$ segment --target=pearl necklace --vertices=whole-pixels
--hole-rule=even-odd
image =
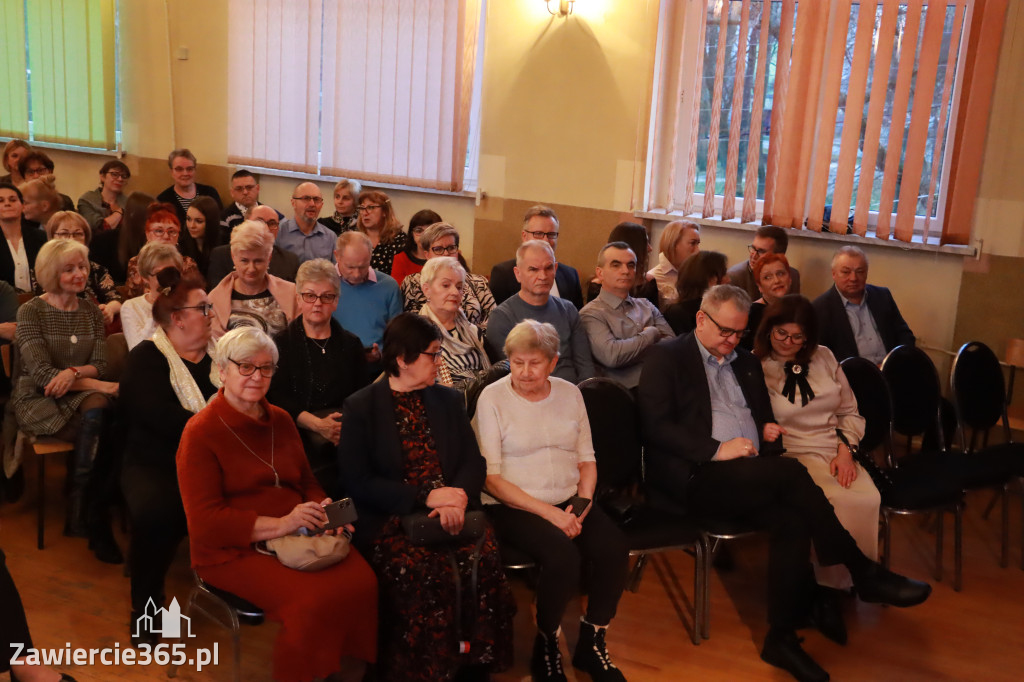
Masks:
[[[243,446],[247,450],[262,463],[270,468],[274,475],[275,480],[274,487],[281,488],[279,475],[274,465],[274,425],[271,421],[271,454],[269,463],[264,459],[255,453],[241,438],[238,434],[234,432],[222,417],[218,416],[220,420],[228,430]]]

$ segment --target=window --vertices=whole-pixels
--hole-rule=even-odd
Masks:
[[[114,151],[118,144],[117,105],[116,0],[12,0],[0,3],[0,93],[0,136],[20,138],[35,143],[48,143]]]
[[[473,107],[479,80],[474,78],[482,0],[387,0],[375,3],[358,0],[232,0],[230,6],[229,66],[230,72],[228,151],[231,163],[456,191],[464,189]]]
[[[871,228],[878,237],[925,241],[941,231],[944,243],[952,240],[944,217],[961,91],[973,57],[968,41],[973,9],[985,3],[965,0],[701,0],[690,4],[672,3],[662,35],[661,100],[656,100],[648,207],[709,217],[845,233],[849,230],[863,236]]]

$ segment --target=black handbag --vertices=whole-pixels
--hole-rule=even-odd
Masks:
[[[440,516],[430,517],[428,512],[417,512],[403,516],[401,520],[403,528],[413,545],[424,546],[447,544],[466,544],[477,541],[483,537],[486,527],[486,520],[483,511],[466,511],[464,517],[464,523],[460,532],[454,536],[442,528]]]

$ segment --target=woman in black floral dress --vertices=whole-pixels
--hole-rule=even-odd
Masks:
[[[426,510],[449,532],[456,535],[463,526],[466,509],[479,508],[479,496],[485,476],[485,466],[458,392],[434,384],[440,352],[440,332],[426,317],[405,313],[391,321],[384,333],[382,359],[388,377],[352,395],[344,404],[339,455],[342,484],[355,503],[360,517],[355,542],[364,548],[377,574],[381,595],[380,680],[415,680],[488,679],[489,672],[509,667],[512,656],[512,620],[516,607],[502,569],[492,530],[487,528],[478,565],[475,603],[471,586],[475,543],[414,546],[402,527],[402,516]]]

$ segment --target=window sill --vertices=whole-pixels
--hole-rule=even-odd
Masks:
[[[865,237],[854,235],[845,235],[802,229],[789,231],[790,238],[833,241],[846,244],[875,246],[899,249],[905,251],[915,251],[944,254],[962,257],[977,257],[977,250],[974,246],[956,245],[939,245],[937,236],[931,237],[928,243],[916,242],[904,242],[893,239],[883,239],[875,237],[873,229],[869,229]],[[635,217],[657,221],[668,221],[684,219],[693,221],[703,226],[709,226],[753,233],[760,226],[749,223],[742,223],[737,219],[724,221],[710,218],[702,218],[696,215],[685,216],[678,212],[671,212],[657,211],[634,211]]]
[[[477,199],[477,190],[452,191],[406,185],[359,180],[360,186],[378,189],[439,195],[464,198]],[[243,168],[261,176],[273,176],[315,182],[321,182],[333,184],[343,179],[342,177],[292,171],[248,165],[240,165],[232,167]]]

